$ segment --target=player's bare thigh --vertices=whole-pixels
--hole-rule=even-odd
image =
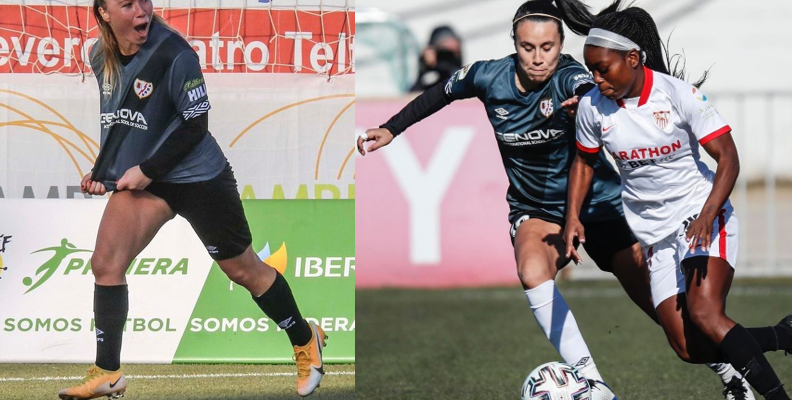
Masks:
[[[531,218],[523,222],[517,229],[514,242],[515,255],[517,264],[518,274],[524,288],[531,289],[549,280],[555,279],[557,272],[570,261],[564,257],[565,245],[562,236],[562,229],[560,225],[535,218]]]
[[[176,215],[164,200],[146,191],[138,190],[126,190],[113,193],[110,198],[106,207],[99,227],[95,249],[91,259],[92,270],[97,284],[107,286],[126,284],[125,272],[130,263],[148,244],[163,225]]]

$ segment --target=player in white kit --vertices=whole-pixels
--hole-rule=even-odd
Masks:
[[[658,316],[670,343],[681,359],[693,363],[730,361],[757,391],[768,399],[790,399],[762,352],[780,350],[792,351],[792,315],[771,327],[746,329],[725,315],[725,299],[732,282],[737,252],[737,218],[728,199],[739,172],[739,160],[730,127],[696,87],[668,74],[657,29],[650,15],[640,8],[632,7],[625,10],[598,15],[594,20],[586,41],[584,57],[598,87],[580,99],[577,114],[577,138],[579,151],[570,173],[568,214],[564,236],[568,255],[579,260],[573,244],[575,239],[585,242],[585,232],[577,216],[591,180],[593,163],[602,147],[615,159],[622,178],[622,199],[627,220],[645,252],[649,269],[652,294]],[[702,147],[718,164],[717,172],[712,171],[699,159]]]

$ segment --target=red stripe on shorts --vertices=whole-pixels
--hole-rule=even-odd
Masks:
[[[726,210],[722,209],[718,217],[719,229],[719,237],[720,235],[719,244],[719,253],[721,259],[728,261],[727,257],[726,248],[726,238],[727,234],[726,230],[725,215]]]

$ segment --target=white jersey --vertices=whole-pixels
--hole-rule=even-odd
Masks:
[[[577,133],[578,149],[595,154],[603,145],[615,160],[622,178],[622,198],[626,218],[636,236],[643,246],[651,245],[674,233],[687,217],[699,213],[711,192],[714,173],[700,159],[700,146],[732,130],[702,92],[686,82],[644,67],[646,79],[640,98],[613,100],[603,97],[596,88],[580,99],[577,120]]]

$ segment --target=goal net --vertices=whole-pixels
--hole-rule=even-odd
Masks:
[[[354,21],[353,16],[354,10],[348,0],[321,0],[225,1],[221,0],[183,1],[172,0],[164,2],[155,2],[155,11],[186,37],[196,50],[202,65],[216,72],[312,73],[330,76],[354,72],[351,57]],[[92,12],[93,0],[0,0],[0,73],[38,72],[43,73],[90,74],[90,65],[86,62],[89,49],[97,41],[98,31]]]

